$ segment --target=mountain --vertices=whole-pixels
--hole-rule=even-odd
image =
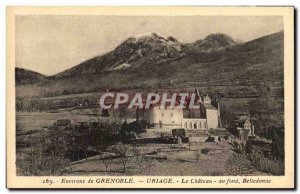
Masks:
[[[166,38],[153,32],[151,33],[143,34],[128,38],[116,48],[112,51],[101,56],[98,56],[83,62],[79,65],[53,76],[55,78],[78,75],[118,70],[136,69],[144,65],[150,65],[150,66],[161,63],[174,60],[193,52],[210,52],[224,49],[229,46],[236,45],[236,43],[230,36],[223,34],[212,34],[208,36],[203,40],[199,40],[191,44],[185,44],[181,43],[175,38],[171,36]]]
[[[112,51],[104,55],[95,57],[83,62],[79,65],[53,76],[43,83],[39,82],[34,85],[36,91],[34,95],[41,96],[49,96],[63,94],[94,92],[104,91],[105,87],[111,90],[154,90],[158,88],[169,88],[174,89],[198,87],[204,92],[217,93],[225,97],[246,97],[251,98],[257,95],[256,85],[259,83],[269,83],[275,96],[283,96],[283,31],[277,33],[271,34],[245,43],[237,44],[233,39],[226,35],[222,34],[212,34],[203,39],[188,45],[180,43],[173,37],[166,38],[154,33],[145,34],[129,38]],[[23,85],[20,87],[20,94],[27,96],[33,95],[29,92],[32,85]]]
[[[40,81],[46,79],[46,76],[42,74],[29,70],[22,68],[17,68],[19,67],[15,68],[15,79],[17,84],[26,83],[32,83]]]
[[[208,35],[205,39],[196,41],[197,42],[192,43],[192,46],[195,51],[200,52],[209,52],[221,50],[227,47],[232,46],[237,44],[231,37],[225,34],[219,33],[215,33],[217,34],[212,34]]]
[[[161,36],[156,33],[152,32],[152,33],[143,34],[128,38],[116,48],[112,51],[100,56],[98,56],[83,62],[79,65],[53,76],[55,78],[93,73],[97,73],[105,71],[123,70],[130,68],[137,68],[144,64],[151,64],[163,62],[171,60],[179,57],[184,55],[183,44],[177,41],[175,38],[171,37],[166,38]]]

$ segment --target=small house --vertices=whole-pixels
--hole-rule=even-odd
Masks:
[[[247,119],[238,121],[236,124],[238,135],[238,138],[243,141],[247,141],[249,137],[253,137],[255,136],[254,129],[254,125],[248,117]]]

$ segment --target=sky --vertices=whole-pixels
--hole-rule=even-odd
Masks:
[[[52,16],[48,15],[40,16],[36,15],[34,16],[29,15],[25,16],[16,16],[16,66],[32,70],[47,75],[52,75],[77,65],[81,62],[112,50],[128,38],[140,34],[155,32],[165,37],[172,36],[182,43],[189,43],[203,38],[212,33],[224,33],[239,41],[245,42],[254,39],[283,30],[283,19],[279,16],[213,16],[108,16]]]

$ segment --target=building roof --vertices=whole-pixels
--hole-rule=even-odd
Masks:
[[[244,128],[245,122],[246,122],[250,119],[247,117],[243,117],[241,118],[235,122],[237,127],[239,127]]]
[[[207,109],[209,109],[216,110],[216,109],[213,105],[204,103],[204,107]]]

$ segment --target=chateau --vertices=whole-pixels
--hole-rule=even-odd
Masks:
[[[221,127],[220,110],[220,104],[216,98],[212,99],[208,94],[204,95],[200,95],[199,91],[196,88],[194,93],[173,93],[164,91],[163,95],[157,91],[150,94],[157,94],[149,97],[149,93],[142,95],[141,93],[125,94],[121,94],[107,93],[105,97],[101,100],[100,106],[104,105],[109,108],[116,107],[122,107],[131,111],[131,112],[135,111],[136,120],[143,120],[148,122],[153,129],[157,130],[157,132],[169,132],[173,129],[179,128],[183,128],[187,130],[205,130],[219,128]],[[108,109],[102,109],[102,115],[106,116],[109,115]],[[126,96],[126,101],[120,102],[120,95]],[[127,100],[129,95],[131,100]],[[154,96],[158,96],[156,100]],[[164,96],[161,99],[160,96]]]
[[[168,106],[164,107],[158,106],[154,106],[150,108],[150,124],[155,126],[153,127],[161,131],[169,131],[176,128],[183,128],[189,130],[205,130],[213,128],[220,128],[220,106],[218,101],[212,101],[208,94],[204,96],[199,96],[199,100],[197,104],[199,108],[195,109],[184,109],[178,106],[171,108]]]

